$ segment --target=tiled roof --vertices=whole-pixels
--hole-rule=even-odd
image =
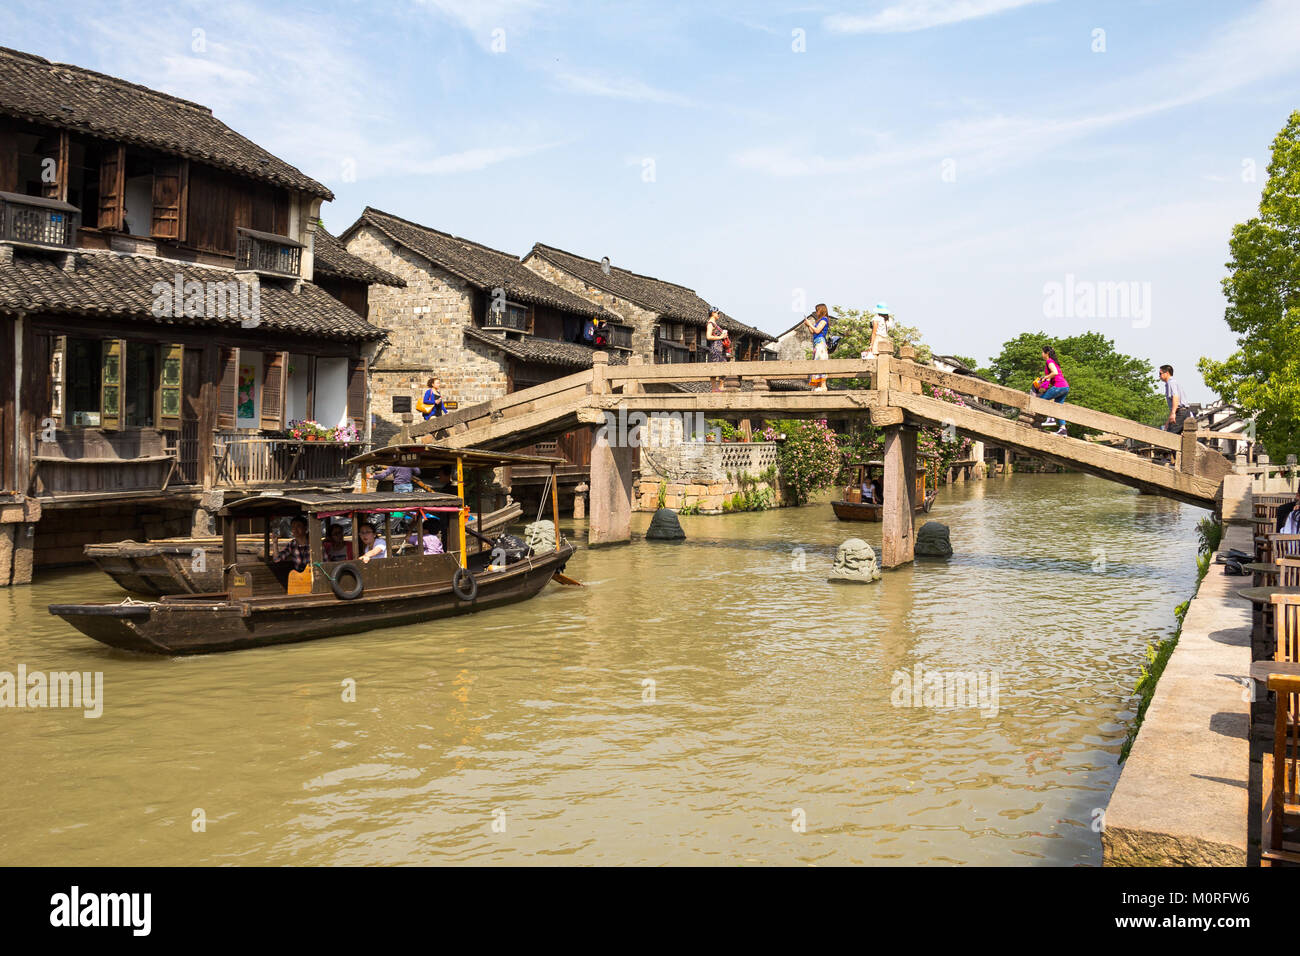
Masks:
[[[11,263],[0,264],[0,312],[33,311],[87,314],[159,324],[238,327],[242,321],[235,307],[224,317],[154,316],[154,305],[160,298],[153,289],[158,282],[174,289],[176,280],[227,283],[236,277],[232,270],[151,257],[82,250],[75,254],[75,269],[66,272],[61,266],[62,258],[16,252]],[[259,282],[258,331],[285,332],[336,339],[363,340],[383,337],[384,333],[316,285],[304,282],[297,293],[273,280],[264,279]]]
[[[314,272],[374,284],[405,287],[405,281],[348,252],[339,239],[330,234],[322,225],[318,225],[314,233]]]
[[[710,304],[689,288],[612,266],[607,274],[599,261],[586,258],[537,242],[530,253],[575,276],[590,285],[637,304],[670,319],[701,327],[705,325]],[[723,312],[722,325],[732,332],[751,335],[762,341],[772,340],[772,336],[732,318]]]
[[[611,321],[622,322],[616,315],[546,280],[526,267],[513,255],[367,207],[358,220],[342,234],[346,238],[363,225],[370,225],[401,245],[459,277],[477,288],[487,291],[503,287],[508,299],[524,303],[544,306],[584,316],[602,315]]]
[[[519,339],[507,339],[504,334],[488,332],[475,328],[465,328],[465,336],[499,350],[520,361],[552,365],[575,369],[584,369],[592,366],[592,357],[596,350],[586,345],[524,335]],[[611,365],[626,364],[626,356],[611,350],[609,356]]]
[[[331,190],[269,153],[216,119],[209,108],[123,80],[78,67],[52,62],[31,54],[0,47],[0,112],[58,127],[150,148],[199,161],[257,179],[332,200]]]

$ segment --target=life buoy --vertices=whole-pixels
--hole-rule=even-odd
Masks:
[[[353,600],[361,596],[364,590],[364,583],[360,568],[355,562],[345,562],[336,568],[333,576],[329,578],[331,587],[336,597],[342,600]],[[352,588],[345,588],[339,583],[344,574],[351,574],[355,583]]]
[[[466,602],[471,602],[477,597],[478,585],[472,573],[467,568],[457,568],[452,580],[452,589],[457,598]]]

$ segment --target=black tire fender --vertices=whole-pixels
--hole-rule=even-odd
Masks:
[[[341,600],[349,601],[360,597],[364,591],[364,582],[359,565],[354,562],[345,562],[336,568],[334,574],[330,579],[331,588],[336,596]],[[351,588],[345,588],[338,582],[346,574],[351,574],[355,582],[355,586]]]
[[[466,568],[458,568],[452,578],[452,590],[457,598],[465,602],[472,602],[476,598],[478,590],[478,584],[472,573]]]

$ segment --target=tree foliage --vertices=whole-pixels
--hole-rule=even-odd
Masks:
[[[1050,345],[1056,352],[1062,372],[1070,386],[1067,402],[1148,424],[1159,424],[1165,420],[1167,407],[1163,396],[1156,391],[1157,376],[1150,362],[1116,352],[1113,341],[1094,331],[1064,338],[1055,338],[1043,332],[1026,332],[1004,343],[1000,354],[992,359],[988,370],[997,383],[1021,390],[1029,390],[1033,379],[1043,372],[1042,348]]]
[[[1238,336],[1238,351],[1222,362],[1205,357],[1197,365],[1207,385],[1226,400],[1255,415],[1257,436],[1275,459],[1300,450],[1300,295],[1300,110],[1296,110],[1274,140],[1258,216],[1234,227],[1230,241],[1229,276],[1222,281],[1228,303],[1224,321]]]

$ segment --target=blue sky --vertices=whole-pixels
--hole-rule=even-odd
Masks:
[[[337,0],[331,3],[2,2],[0,43],[155,87],[209,105],[222,120],[334,189],[322,218],[337,233],[367,204],[517,253],[540,241],[689,285],[742,321],[779,333],[817,302],[864,308],[884,299],[937,350],[985,359],[1019,331],[1102,331],[1127,352],[1176,366],[1194,401],[1208,399],[1193,368],[1196,357],[1232,351],[1220,289],[1231,226],[1255,213],[1272,138],[1300,103],[1300,3],[1183,0],[881,0],[863,3],[582,3],[565,0]],[[1045,285],[1136,282],[1150,314],[1060,316],[1047,315]]]

